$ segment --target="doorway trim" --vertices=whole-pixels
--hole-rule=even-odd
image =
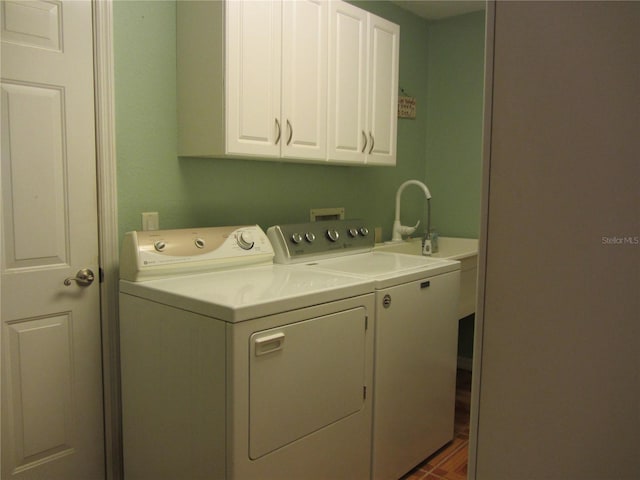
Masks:
[[[99,243],[101,277],[101,318],[102,340],[104,417],[105,449],[105,464],[106,478],[110,480],[118,480],[122,478],[121,408],[120,395],[119,340],[118,315],[118,285],[119,273],[117,187],[114,80],[113,29],[113,0],[92,0],[93,7],[94,39],[96,150],[98,205]]]
[[[471,395],[469,444],[467,468],[468,480],[476,480],[478,441],[480,393],[480,389],[482,378],[482,358],[484,323],[486,272],[487,268],[487,236],[489,203],[491,157],[491,144],[493,109],[493,83],[495,32],[495,16],[496,0],[487,0],[485,7],[485,39],[483,121],[482,176],[482,184],[478,268],[478,280],[476,298],[476,310],[473,353],[473,371]]]

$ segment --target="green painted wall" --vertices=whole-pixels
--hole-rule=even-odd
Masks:
[[[457,147],[460,142],[474,145],[482,116],[472,103],[467,126],[453,139],[450,133],[440,141],[437,119],[448,115],[450,107],[432,95],[455,95],[455,89],[429,88],[435,68],[448,64],[447,57],[461,53],[445,45],[448,32],[455,36],[464,26],[430,24],[387,2],[352,2],[401,25],[400,86],[409,94],[416,97],[418,114],[415,120],[399,119],[397,167],[352,167],[309,165],[254,160],[178,159],[176,154],[175,37],[175,1],[120,0],[114,3],[114,19],[119,221],[120,234],[141,227],[140,212],[159,211],[161,228],[258,223],[265,229],[272,224],[307,221],[310,208],[344,206],[350,218],[365,218],[382,227],[384,240],[391,238],[396,189],[403,181],[413,178],[426,181],[433,194],[433,222],[442,234],[477,235],[479,195],[466,193],[480,190],[480,149],[475,159],[468,158],[472,149],[465,150],[464,165],[458,160]],[[424,217],[424,202],[417,188],[409,188],[403,197],[401,218],[406,225]],[[475,31],[464,40],[471,41],[484,26],[479,17],[466,17],[462,23]],[[452,71],[470,61],[465,54],[458,64],[451,58]],[[462,215],[459,211],[472,200],[478,202]],[[465,105],[461,104],[455,114],[466,118]],[[453,152],[446,151],[448,139],[455,140]],[[482,71],[464,75],[477,75],[476,84],[482,81]],[[444,111],[443,115],[431,112],[438,104]],[[450,184],[447,175],[459,174]],[[438,62],[429,60],[429,56],[437,56]],[[465,170],[462,176],[455,166]]]
[[[433,221],[432,226],[442,233],[451,236],[479,238],[480,216],[484,59],[485,13],[480,11],[443,20],[429,24],[428,51],[428,74],[427,94],[429,102],[427,110],[427,145],[425,161],[427,182],[433,195],[432,206]]]

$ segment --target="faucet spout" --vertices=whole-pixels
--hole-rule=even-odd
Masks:
[[[431,194],[427,186],[423,183],[417,180],[408,180],[401,184],[396,193],[395,206],[395,218],[393,228],[392,241],[402,241],[402,235],[409,235],[414,232],[419,224],[419,222],[413,227],[409,227],[401,225],[400,218],[400,202],[402,193],[407,186],[411,185],[415,185],[421,188],[423,191],[428,202],[431,198]]]

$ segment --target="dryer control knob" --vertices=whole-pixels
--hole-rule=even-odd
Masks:
[[[359,233],[358,229],[354,228],[350,228],[348,231],[349,235],[353,238],[357,237]]]
[[[331,229],[326,232],[328,238],[333,242],[337,242],[339,238],[339,233],[338,231],[334,229]]]
[[[316,237],[314,233],[312,232],[308,232],[305,234],[305,238],[307,242],[312,243],[315,241]]]
[[[250,250],[254,246],[254,242],[253,237],[251,233],[247,231],[242,231],[237,237],[237,243],[242,249],[246,250]]]
[[[299,244],[301,241],[302,243],[303,238],[302,234],[298,233],[293,233],[291,237],[291,241],[292,240],[294,244]]]
[[[166,242],[162,241],[163,240],[159,240],[154,243],[154,247],[156,251],[161,252],[165,250],[166,246]]]
[[[360,229],[360,233],[362,236],[366,236],[370,233],[369,232],[368,228],[364,227],[361,227]]]

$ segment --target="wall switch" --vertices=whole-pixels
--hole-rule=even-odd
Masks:
[[[142,212],[142,231],[156,230],[160,229],[159,228],[159,212]]]

